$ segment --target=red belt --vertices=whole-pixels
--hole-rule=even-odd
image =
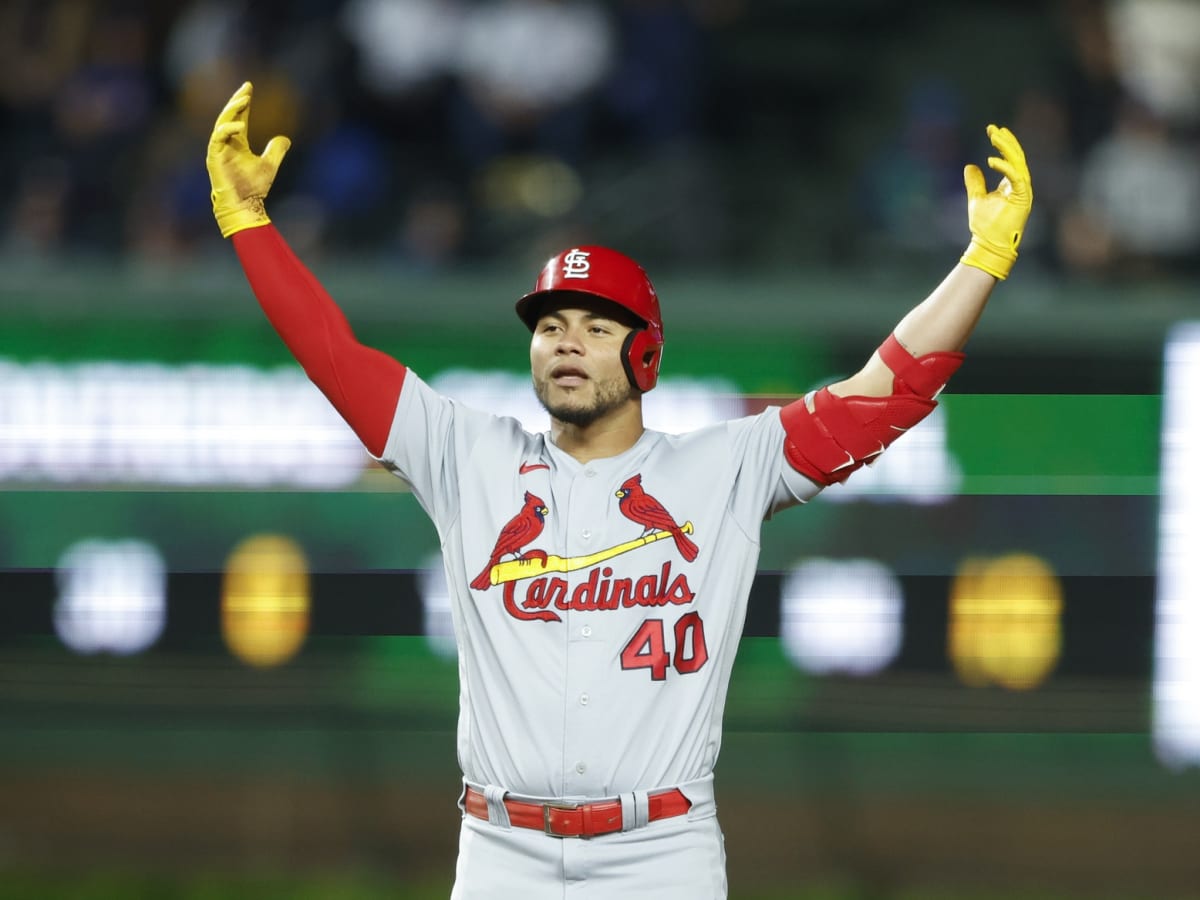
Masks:
[[[619,799],[574,804],[567,802],[537,803],[520,801],[506,798],[504,802],[512,825],[541,831],[554,837],[589,837],[622,831],[622,805]],[[648,795],[648,822],[685,814],[692,804],[679,789]],[[488,805],[484,795],[471,787],[467,787],[464,800],[466,812],[478,818],[488,820]]]

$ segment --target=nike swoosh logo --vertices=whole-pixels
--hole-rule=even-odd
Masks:
[[[548,470],[550,467],[546,464],[537,464],[523,463],[519,468],[519,474],[526,474],[535,470],[544,469]]]

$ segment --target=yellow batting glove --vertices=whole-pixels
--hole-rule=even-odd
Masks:
[[[1000,156],[988,158],[988,167],[1004,175],[995,190],[987,191],[984,175],[978,166],[971,164],[964,168],[964,179],[967,195],[968,218],[972,239],[961,259],[962,263],[978,268],[1001,280],[1007,277],[1017,257],[1017,252],[1032,205],[1033,194],[1030,175],[1023,150],[1014,135],[1006,128],[988,125],[987,134]]]
[[[217,118],[208,146],[206,164],[212,187],[212,199],[214,214],[222,235],[227,238],[240,231],[270,223],[265,210],[264,202],[281,163],[290,146],[290,139],[278,135],[269,141],[260,157],[250,150],[247,137],[249,109],[252,95],[252,85],[247,81],[233,95]]]

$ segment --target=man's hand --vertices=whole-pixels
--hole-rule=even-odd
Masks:
[[[250,150],[247,137],[249,109],[253,86],[247,81],[233,95],[217,118],[208,146],[206,164],[212,187],[212,199],[214,214],[223,237],[229,237],[236,232],[270,223],[263,204],[282,161],[290,146],[290,139],[278,135],[269,141],[260,157]]]
[[[989,125],[986,133],[1001,156],[988,158],[988,166],[1004,176],[995,190],[988,192],[983,174],[978,166],[971,164],[963,169],[968,202],[968,218],[973,240],[961,258],[962,263],[978,268],[1002,280],[1007,277],[1017,257],[1017,252],[1032,205],[1032,189],[1030,175],[1023,150],[1013,134],[1006,128]]]

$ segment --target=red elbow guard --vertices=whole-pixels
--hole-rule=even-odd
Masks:
[[[881,359],[894,374],[893,394],[914,394],[933,400],[961,365],[965,357],[965,353],[948,351],[931,353],[918,357],[912,356],[892,334],[878,349]]]
[[[880,356],[894,375],[893,394],[885,397],[840,397],[823,388],[814,395],[811,413],[804,398],[783,407],[781,418],[785,431],[785,456],[791,466],[818,484],[827,485],[842,482],[861,466],[872,462],[903,433],[926,417],[937,405],[934,398],[965,358],[963,353],[940,352],[914,358],[892,335],[879,349]]]

